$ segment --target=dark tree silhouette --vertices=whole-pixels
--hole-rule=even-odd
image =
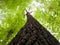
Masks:
[[[29,12],[27,12],[26,16],[27,14],[27,21],[23,28],[18,32],[18,33],[12,40],[8,45],[60,45],[57,39],[51,34],[49,34],[51,33],[46,30],[48,29],[46,29],[35,19],[31,16]]]

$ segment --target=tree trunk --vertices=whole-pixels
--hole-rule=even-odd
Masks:
[[[49,34],[51,33],[46,30],[48,29],[46,29],[35,19],[31,16],[29,12],[27,12],[26,16],[27,14],[27,21],[23,28],[18,32],[18,33],[12,40],[8,45],[60,45],[57,39],[51,34]]]

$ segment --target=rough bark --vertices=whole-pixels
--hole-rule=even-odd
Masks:
[[[57,39],[51,34],[50,33],[50,32],[46,30],[48,29],[46,29],[35,19],[31,16],[29,12],[27,12],[26,16],[27,14],[27,21],[23,28],[18,32],[18,33],[12,40],[8,45],[60,45]]]

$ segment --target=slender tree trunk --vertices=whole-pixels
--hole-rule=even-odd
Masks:
[[[29,12],[27,12],[26,16],[27,14],[27,21],[25,25],[18,33],[12,40],[8,45],[60,45],[57,39],[53,36],[51,35],[53,34],[49,34],[51,33],[46,30],[48,29],[46,29],[35,19],[31,16]]]

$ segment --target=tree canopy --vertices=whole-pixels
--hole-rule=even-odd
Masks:
[[[0,45],[6,45],[14,38],[12,37],[16,37],[15,36],[20,29],[25,25],[26,21],[26,16],[24,12],[26,9],[31,10],[33,12],[35,13],[32,15],[35,19],[36,19],[47,29],[52,33],[50,34],[53,34],[59,41],[60,39],[60,27],[59,29],[60,25],[60,1],[58,0],[0,0]],[[12,32],[11,33],[11,31],[12,31]],[[8,35],[9,34],[11,35]]]

